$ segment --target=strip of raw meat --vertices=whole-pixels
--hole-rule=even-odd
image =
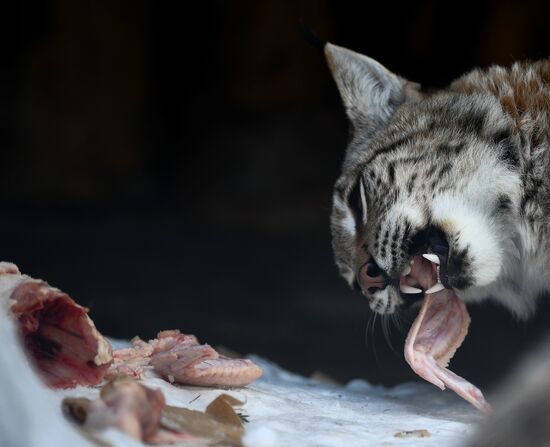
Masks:
[[[150,364],[150,357],[153,352],[155,339],[148,343],[136,337],[132,341],[132,347],[115,350],[113,353],[113,362],[105,378],[112,379],[118,376],[127,376],[136,379],[140,379],[144,378],[147,372],[154,370]]]
[[[109,410],[108,414],[111,419],[111,423],[138,440],[146,440],[151,437],[158,431],[162,410],[165,404],[164,396],[160,390],[153,390],[137,383],[131,380],[116,380],[109,383],[102,388],[100,396],[101,400],[97,402],[99,407],[97,411],[102,411],[100,403],[104,403]]]
[[[475,386],[446,368],[450,360],[463,342],[468,330],[470,318],[465,306],[452,290],[445,289],[432,294],[425,294],[422,306],[408,334],[405,346],[405,358],[413,370],[420,376],[443,390],[447,386],[480,410],[484,412],[490,412],[491,408],[484,398],[482,392]],[[425,290],[437,283],[437,275],[435,266],[417,258],[411,276],[414,276]]]
[[[117,379],[106,384],[101,390],[100,399],[92,400],[84,398],[69,398],[64,400],[63,404],[66,412],[87,430],[92,432],[112,426],[117,428],[137,440],[154,445],[161,445],[172,444],[184,441],[197,441],[198,438],[180,430],[167,430],[161,427],[161,418],[165,405],[164,394],[159,390],[154,390],[129,379]]]
[[[262,370],[251,361],[246,359],[234,359],[219,355],[212,347],[206,344],[199,344],[196,338],[191,335],[182,334],[178,331],[163,331],[158,334],[158,338],[145,343],[138,338],[133,339],[133,348],[114,351],[114,362],[108,374],[109,377],[124,374],[140,379],[149,370],[153,370],[170,381],[188,385],[205,386],[239,387],[247,385],[262,375]]]
[[[177,330],[168,330],[159,332],[157,339],[150,340],[146,342],[137,337],[132,338],[132,347],[115,350],[113,356],[113,363],[107,375],[107,379],[111,379],[121,375],[139,379],[144,378],[149,371],[154,371],[154,367],[151,364],[151,356],[155,353],[166,351],[178,344],[182,347],[200,346],[196,337],[192,335],[182,334]],[[207,345],[204,345],[206,349],[211,348]]]
[[[231,396],[222,393],[208,405],[205,412],[179,407],[166,406],[164,397],[161,391],[152,389],[127,378],[118,378],[103,386],[99,399],[92,400],[85,398],[67,398],[63,400],[64,413],[68,415],[90,435],[101,441],[100,431],[110,427],[115,427],[137,440],[152,445],[169,445],[174,444],[190,446],[241,446],[244,433],[243,422],[234,408],[244,404]]]
[[[26,352],[36,367],[39,374],[49,386],[64,388],[74,387],[78,385],[91,386],[101,382],[112,361],[112,354],[110,344],[97,330],[88,315],[88,309],[79,305],[66,294],[42,281],[22,275],[14,264],[0,262],[0,302],[7,306],[8,313],[17,322]]]

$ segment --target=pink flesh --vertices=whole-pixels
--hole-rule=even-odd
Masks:
[[[42,378],[49,386],[63,388],[74,387],[78,385],[91,386],[101,382],[112,360],[111,348],[108,342],[96,329],[91,319],[87,315],[88,309],[79,305],[66,294],[44,282],[36,280],[20,274],[16,267],[11,264],[0,263],[0,283],[5,284],[14,284],[13,288],[3,290],[4,298],[10,301],[10,313],[17,322],[27,353],[33,362]],[[14,266],[11,269],[5,266]]]
[[[142,377],[146,371],[152,369],[162,376],[173,382],[190,385],[203,386],[242,387],[262,376],[262,370],[249,360],[243,359],[233,359],[219,355],[213,348],[206,344],[201,345],[194,336],[182,334],[177,331],[164,331],[158,334],[158,338],[147,343],[139,339],[134,339],[134,348],[115,351],[114,356],[115,361],[108,374],[109,378],[119,374],[125,374],[138,378]]]
[[[408,334],[405,346],[405,358],[411,367],[418,375],[442,389],[447,386],[484,413],[491,411],[491,407],[484,398],[480,390],[475,386],[446,368],[449,362],[467,334],[470,318],[464,304],[452,290],[445,289],[433,294],[425,294],[422,306]],[[419,285],[426,290],[437,282],[437,275],[435,269],[435,265],[422,258],[416,257],[410,277],[416,279]],[[405,279],[410,284],[410,278]]]
[[[106,375],[106,379],[111,379],[120,375],[127,376],[136,379],[140,379],[144,377],[145,372],[153,369],[150,365],[150,356],[153,354],[154,344],[145,342],[137,337],[132,340],[133,347],[116,350],[113,353],[113,362]]]
[[[8,303],[11,316],[17,321],[27,353],[45,382],[50,386],[64,388],[96,385],[104,379],[124,375],[140,379],[147,370],[153,370],[172,381],[199,386],[221,386],[236,387],[245,386],[262,375],[262,370],[249,360],[228,358],[220,355],[208,345],[200,345],[195,336],[182,334],[177,331],[164,331],[158,334],[158,338],[147,343],[137,338],[133,342],[133,347],[112,352],[110,344],[96,329],[85,308],[79,305],[66,294],[44,282],[22,275],[14,264],[0,262],[0,299]]]
[[[165,405],[164,395],[161,391],[148,388],[132,380],[124,379],[118,379],[106,384],[101,391],[100,398],[91,402],[87,409],[85,424],[88,429],[97,430],[110,426],[115,427],[137,440],[150,445],[160,445],[175,444],[185,442],[196,442],[197,438],[185,432],[177,432],[164,429],[161,425],[161,418]]]

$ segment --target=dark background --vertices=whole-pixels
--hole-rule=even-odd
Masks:
[[[333,264],[328,227],[332,185],[337,176],[347,138],[347,122],[321,52],[305,42],[298,30],[301,19],[322,38],[372,56],[394,71],[428,87],[441,87],[472,67],[550,55],[547,27],[550,10],[543,1],[409,2],[401,7],[393,2],[292,1],[288,0],[185,2],[60,0],[49,2],[23,1],[6,17],[13,29],[6,41],[0,80],[2,136],[0,245],[2,259],[13,261],[27,274],[49,280],[87,307],[101,332],[116,337],[152,337],[161,329],[178,328],[214,345],[223,344],[240,353],[255,352],[304,375],[319,369],[342,381],[357,377],[388,385],[416,378],[403,360],[402,349],[407,326],[401,332],[390,322],[393,352],[384,337],[380,318],[365,335],[370,314],[365,300],[348,289]],[[481,386],[492,385],[546,330],[550,314],[550,302],[542,302],[536,319],[517,324],[508,313],[494,305],[473,306],[470,335],[453,361],[453,369]],[[410,323],[414,314],[402,317]]]

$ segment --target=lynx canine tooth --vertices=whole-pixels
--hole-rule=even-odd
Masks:
[[[405,268],[405,269],[402,276],[406,276],[406,275],[410,274],[411,270],[410,264],[409,266],[408,264]]]
[[[429,253],[427,253],[422,255],[424,258],[434,263],[439,265],[440,263],[439,257],[437,255]]]
[[[445,287],[441,282],[439,282],[424,292],[427,294],[429,294],[437,292],[442,290],[446,288]]]
[[[418,293],[422,292],[422,290],[414,287],[409,286],[405,284],[400,284],[400,289],[402,292],[411,294],[414,293]]]

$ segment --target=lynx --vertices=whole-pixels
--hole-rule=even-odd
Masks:
[[[387,315],[425,292],[409,276],[411,259],[427,251],[440,263],[438,289],[450,288],[466,303],[490,298],[498,301],[518,317],[525,317],[534,311],[537,296],[550,288],[550,159],[550,60],[516,63],[509,68],[494,66],[487,69],[476,69],[452,82],[447,89],[425,93],[420,86],[393,73],[371,58],[331,44],[325,44],[325,54],[351,124],[351,139],[346,151],[341,174],[334,187],[331,227],[336,263],[342,276],[366,296],[373,311]]]

